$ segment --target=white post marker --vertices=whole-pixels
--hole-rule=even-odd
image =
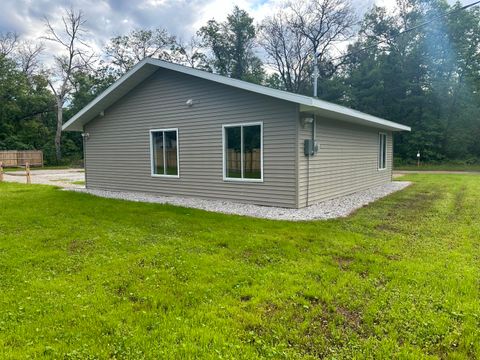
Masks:
[[[420,165],[420,153],[418,150],[417,155],[417,167],[421,166]]]

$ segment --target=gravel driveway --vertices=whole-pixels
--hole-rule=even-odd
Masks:
[[[86,187],[82,184],[78,184],[77,182],[85,182],[85,172],[81,169],[53,169],[51,170],[31,170],[31,178],[32,184],[36,184],[53,185],[69,189],[81,189]],[[22,183],[26,183],[26,176],[15,176],[15,174],[25,174],[24,170],[20,171],[8,172],[4,172],[4,181]]]

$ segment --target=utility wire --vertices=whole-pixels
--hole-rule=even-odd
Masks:
[[[380,44],[384,43],[389,40],[392,40],[398,37],[422,27],[423,27],[437,20],[451,15],[479,4],[480,4],[480,0],[463,6],[457,9],[452,10],[444,14],[434,17],[427,21],[407,29],[394,36],[384,40],[381,40],[373,44],[355,51],[338,57],[334,58],[330,60],[332,62],[343,58],[352,56],[369,49],[374,48]]]

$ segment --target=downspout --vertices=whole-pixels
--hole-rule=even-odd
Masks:
[[[388,134],[390,134],[391,142],[391,154],[392,152],[391,161],[390,170],[391,180],[389,181],[393,182],[394,178],[393,177],[393,166],[394,152],[393,148],[394,144],[393,142],[394,140],[393,131],[388,132],[390,133],[387,132],[387,144],[386,155],[389,151],[388,142]],[[388,162],[386,163],[387,167],[388,167]]]
[[[82,135],[82,139],[83,151],[84,172],[85,188],[87,188],[87,181],[86,176],[87,178],[86,161],[86,144],[88,135],[89,134],[85,132],[85,127],[83,127]]]
[[[307,181],[306,198],[306,207],[310,206],[309,205],[309,196],[310,178],[310,157],[308,154],[307,159]]]
[[[310,206],[309,205],[309,198],[310,178],[310,157],[314,155],[310,155],[308,156],[307,157],[307,182],[306,201],[306,207]],[[313,146],[315,146],[316,132],[316,116],[317,115],[313,114],[313,119],[312,123],[311,136],[313,144]]]

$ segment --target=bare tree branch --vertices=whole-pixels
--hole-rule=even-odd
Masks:
[[[289,4],[289,8],[295,14],[291,18],[290,26],[297,30],[301,35],[308,39],[311,45],[313,54],[316,56],[321,68],[323,62],[328,64],[332,56],[331,52],[334,44],[348,40],[353,36],[353,26],[356,20],[352,9],[348,1],[344,0],[311,0],[306,2],[298,0]]]
[[[278,72],[287,91],[300,92],[304,90],[309,75],[308,70],[311,61],[310,54],[311,54],[310,47],[306,38],[289,26],[290,21],[288,12],[283,9],[276,14],[265,19],[260,28],[259,44],[263,47],[267,54],[267,62],[272,68]]]
[[[30,78],[39,70],[39,63],[38,58],[44,50],[44,45],[41,43],[35,43],[28,41],[26,41],[21,43],[18,50],[18,61],[21,68],[24,73]]]
[[[338,43],[349,39],[352,34],[352,28],[355,22],[352,10],[346,0],[297,0],[286,4],[282,9],[272,16],[265,19],[261,26],[260,43],[266,51],[269,63],[279,74],[287,90],[295,92],[304,92],[306,87],[309,83],[313,68],[313,58],[316,54],[319,65],[320,75],[325,78],[332,76],[341,64],[332,64],[332,52]]]
[[[45,18],[45,24],[47,31],[47,35],[43,39],[56,43],[62,50],[60,54],[53,57],[55,63],[48,72],[48,83],[56,99],[57,115],[57,127],[55,139],[56,156],[59,161],[61,158],[61,140],[63,120],[63,106],[73,90],[73,77],[78,72],[91,70],[96,57],[91,49],[82,38],[86,32],[85,27],[86,20],[82,11],[76,11],[73,9],[65,9],[62,18],[62,26],[59,31],[52,25],[48,18]]]
[[[13,32],[8,32],[6,33],[0,33],[0,56],[9,56],[15,49],[18,44],[19,38],[17,33]]]
[[[200,40],[196,36],[192,36],[188,42],[185,42],[180,39],[175,41],[172,47],[171,59],[174,62],[194,68],[200,69],[208,71],[212,71],[210,66],[206,55],[203,51],[203,47]]]

